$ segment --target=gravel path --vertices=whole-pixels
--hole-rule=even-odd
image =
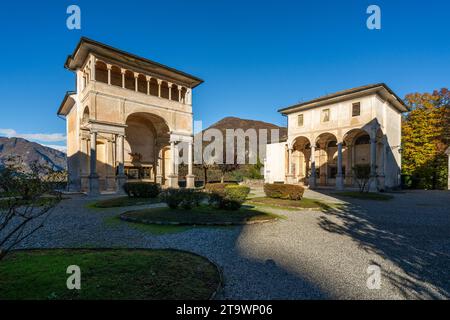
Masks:
[[[395,194],[395,199],[390,201],[374,201],[335,199],[329,193],[309,192],[307,196],[341,204],[340,208],[327,212],[305,212],[270,210],[284,215],[286,219],[271,223],[237,227],[215,228],[193,228],[183,232],[158,235],[134,228],[127,223],[108,224],[107,219],[129,209],[120,208],[103,210],[86,208],[91,200],[84,196],[73,196],[59,205],[44,228],[27,240],[21,247],[37,248],[56,247],[111,247],[176,248],[191,251],[207,257],[223,268],[225,286],[218,299],[369,299],[450,298],[449,274],[450,262],[450,193],[429,191]],[[366,283],[368,277],[367,270],[369,265],[377,265],[382,269],[381,290],[368,290]]]

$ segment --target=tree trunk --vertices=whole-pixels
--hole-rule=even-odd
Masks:
[[[207,167],[202,168],[204,169],[204,185],[208,184],[207,183],[207,169],[208,171]]]

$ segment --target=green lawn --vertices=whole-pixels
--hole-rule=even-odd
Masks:
[[[328,205],[321,202],[315,199],[303,198],[299,201],[300,200],[295,200],[281,199],[265,197],[258,197],[247,200],[247,203],[258,205],[266,206],[284,209],[292,210],[311,209],[316,209],[314,208],[320,209],[329,207]]]
[[[20,206],[30,206],[37,207],[52,206],[58,203],[59,201],[57,198],[53,197],[49,197],[45,196],[47,197],[42,197],[37,199],[33,201],[29,200],[15,199],[4,199],[0,200],[0,209],[7,209],[13,204]],[[68,199],[66,198],[61,198],[64,199]]]
[[[244,224],[254,221],[269,220],[273,220],[281,217],[277,215],[261,211],[251,207],[245,206],[236,211],[228,210],[215,209],[208,206],[199,206],[191,210],[173,209],[167,207],[161,208],[152,208],[127,212],[121,215],[120,217],[136,219],[144,223],[160,223],[164,224],[177,223],[183,225],[206,225],[210,224],[214,225],[237,224]]]
[[[131,206],[144,205],[158,203],[160,202],[159,198],[136,198],[125,196],[121,196],[123,197],[118,197],[101,200],[94,203],[89,204],[88,206],[92,208],[109,208],[122,207]]]
[[[56,250],[22,251],[10,253],[0,264],[0,299],[4,300],[15,299],[100,299],[104,300],[117,299],[208,299],[217,288],[220,282],[220,275],[216,267],[204,258],[185,252],[170,250],[128,250],[124,249],[114,250],[91,250],[87,249],[67,250]],[[69,265],[78,265],[81,270],[81,290],[67,290],[66,281],[69,276],[66,271]]]
[[[369,200],[384,201],[390,200],[394,198],[393,196],[385,194],[379,193],[369,192],[357,192],[348,191],[344,192],[337,192],[333,193],[334,195],[339,196],[352,198],[357,199]]]
[[[153,235],[158,235],[180,233],[189,230],[193,228],[192,226],[168,225],[154,224],[146,224],[135,222],[122,221],[118,216],[112,216],[104,219],[104,222],[107,227],[115,228],[120,226],[122,224],[126,224],[131,227],[137,230],[143,231],[149,233]]]

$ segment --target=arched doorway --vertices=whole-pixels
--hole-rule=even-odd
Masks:
[[[166,157],[171,154],[165,151],[169,145],[170,134],[170,130],[165,120],[157,115],[146,113],[134,113],[129,115],[126,121],[124,148],[124,168],[125,174],[129,180],[153,181],[164,184],[169,174],[169,166],[166,165]]]
[[[338,149],[336,136],[331,133],[327,132],[319,135],[316,139],[316,166],[317,168],[316,173],[319,180],[318,181],[320,185],[329,185],[334,186],[336,183],[336,177],[338,172],[337,165]]]

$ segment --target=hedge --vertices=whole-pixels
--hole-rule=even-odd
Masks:
[[[129,197],[142,198],[156,198],[160,193],[161,192],[160,185],[152,182],[128,182],[123,185],[123,188],[125,192]]]
[[[304,192],[304,188],[298,185],[284,184],[264,184],[264,191],[267,197],[272,198],[286,199],[293,200],[301,200]]]
[[[165,190],[161,195],[162,201],[166,202],[169,207],[173,209],[182,208],[186,210],[189,210],[199,205],[202,198],[203,197],[201,193],[195,190],[191,189],[175,189],[171,188]]]
[[[236,210],[240,208],[242,204],[246,199],[250,191],[250,187],[238,185],[230,184],[220,188],[216,188],[217,191],[211,192],[209,199],[210,205],[219,209]]]

